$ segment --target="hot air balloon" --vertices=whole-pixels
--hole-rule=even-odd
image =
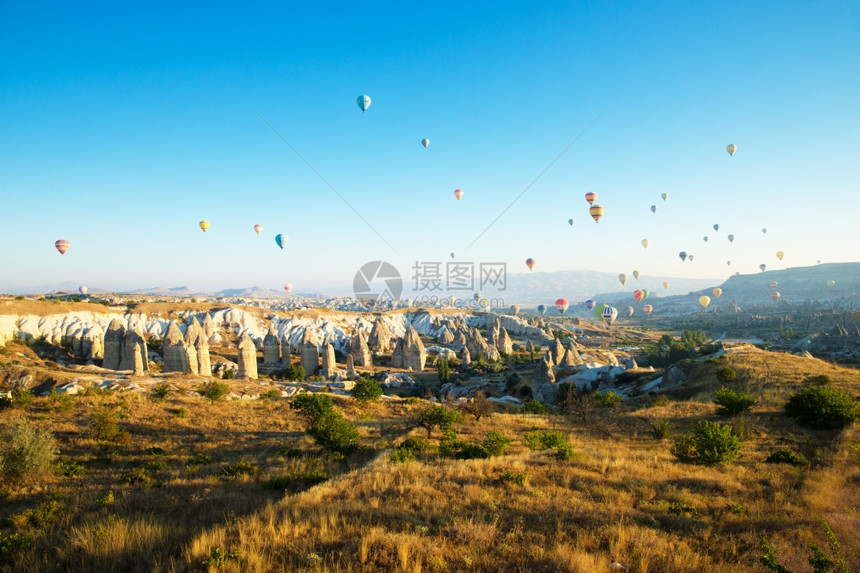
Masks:
[[[604,213],[604,207],[595,203],[589,210],[590,214],[597,224]]]
[[[765,272],[766,268],[766,264],[763,263],[759,265],[761,272]]]
[[[425,138],[421,140],[421,143],[424,148],[426,148],[429,146],[430,142],[430,140],[426,138]]]
[[[679,257],[680,257],[682,261],[685,261],[687,259],[687,255],[686,251],[682,251],[679,253]]]
[[[541,304],[537,306],[537,310],[541,315],[545,315],[547,310],[546,306],[542,304]]]
[[[776,252],[776,256],[780,261],[782,260],[784,256],[784,252],[782,251],[778,251]]]
[[[254,230],[258,235],[261,233],[262,229],[262,225],[258,224],[255,224],[253,228],[254,228]]]
[[[691,263],[694,259],[694,255],[690,254],[689,256],[688,254],[688,259]]]
[[[782,295],[778,292],[776,291],[772,291],[770,295],[771,300],[775,301],[776,303],[781,296]]]
[[[610,305],[604,304],[599,304],[594,308],[594,313],[597,318],[602,320],[603,318],[602,313],[604,308],[608,307]]]
[[[668,197],[668,193],[665,192],[661,194],[661,196],[662,200],[666,201]]]
[[[371,104],[371,100],[370,96],[366,95],[360,95],[357,99],[357,106],[361,109],[363,113],[369,108]]]
[[[656,213],[657,208],[656,205],[652,205],[650,208],[650,209],[652,213]]]
[[[628,306],[626,310],[626,316],[627,318],[632,317],[635,311],[634,307],[630,306]]]
[[[622,286],[626,283],[627,279],[627,275],[622,273],[618,275],[618,279],[622,285]]]
[[[602,316],[607,325],[611,326],[612,322],[617,318],[618,313],[617,309],[611,306],[606,306],[602,311]]]
[[[555,306],[560,314],[564,314],[569,307],[569,303],[565,298],[560,298],[555,301]]]
[[[713,227],[714,230],[717,231],[719,230],[719,224],[714,224]]]
[[[473,297],[475,301],[479,301],[481,298],[481,293],[477,292],[473,295]]]
[[[835,286],[836,282],[835,280],[831,279],[830,279],[826,281],[826,285],[829,287],[831,287]]]
[[[288,283],[284,285],[284,289],[288,294],[291,293],[292,289],[293,289],[293,285],[289,283]]]
[[[702,308],[706,308],[710,303],[711,298],[705,295],[704,295],[700,297],[699,297],[698,301]]]
[[[772,290],[775,290],[778,286],[779,283],[776,281],[772,281],[769,285]]]
[[[526,265],[531,271],[537,262],[532,258],[527,258],[525,262]]]
[[[453,259],[455,259],[455,253],[453,252],[450,253],[450,258]]]
[[[463,195],[463,191],[460,189],[455,189],[454,191],[454,195],[458,201],[460,200]]]
[[[649,240],[647,239],[642,239],[641,242],[643,248],[647,248],[649,244]]]
[[[670,286],[670,282],[668,281],[664,281],[662,284],[662,285],[666,290]]]
[[[288,235],[279,234],[275,237],[275,241],[278,246],[282,249],[284,249],[285,245],[288,243],[289,239]]]
[[[79,287],[79,292],[83,295],[87,295],[88,293],[88,287],[82,285],[82,286]]]
[[[704,242],[708,242],[709,238],[708,236],[704,236],[703,238]]]
[[[574,223],[574,218],[573,220],[572,218],[568,220],[569,225],[572,226]]]
[[[727,237],[730,243],[733,243],[734,239],[735,238],[733,234],[729,234]]]
[[[584,303],[587,309],[590,310],[594,309],[595,305],[596,304],[594,300],[589,299]]]
[[[729,260],[726,261],[727,266],[730,266],[731,265],[731,261]]]
[[[766,234],[767,233],[767,229],[766,228],[762,228],[761,230],[763,234]]]
[[[718,288],[714,288],[712,292],[716,298],[719,298],[723,292],[721,288],[717,287]]]
[[[519,306],[514,304],[515,305],[511,305],[510,310],[509,308],[511,314],[514,316],[516,316],[519,312],[520,308]]]
[[[647,305],[643,305],[642,310],[646,315],[650,315],[653,310],[653,306],[649,304],[645,304]]]
[[[55,241],[55,248],[59,251],[62,256],[70,248],[70,244],[67,240],[62,239]]]
[[[201,220],[199,223],[199,227],[205,232],[210,228],[210,224],[208,220]]]
[[[643,290],[638,289],[633,292],[633,296],[637,303],[639,303],[644,299],[645,295]]]
[[[649,296],[650,292],[648,289],[642,289],[643,296],[643,300],[645,299]]]
[[[637,281],[640,275],[640,273],[638,270],[634,270],[632,274]]]
[[[726,151],[730,154],[728,155],[733,156],[734,152],[737,150],[737,146],[734,144],[730,144],[726,146]]]
[[[585,198],[589,205],[592,205],[597,198],[597,194],[593,192],[589,192],[585,194]]]

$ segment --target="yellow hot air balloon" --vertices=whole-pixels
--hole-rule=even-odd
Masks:
[[[734,144],[730,144],[726,146],[726,150],[732,157],[737,148],[738,147]]]
[[[782,251],[778,251],[776,252],[776,256],[780,261],[782,260],[784,256],[784,252]]]
[[[208,220],[201,220],[199,224],[199,227],[205,232],[210,228],[210,224]]]
[[[670,286],[670,282],[668,281],[664,281],[662,284],[663,287],[667,289]]]
[[[604,213],[604,207],[598,204],[595,204],[590,207],[589,212],[592,217],[597,224]]]
[[[722,289],[718,287],[713,289],[713,294],[718,298],[720,297],[722,293]]]
[[[710,303],[711,300],[709,296],[704,295],[698,298],[699,304],[703,307],[701,308],[706,308]]]
[[[647,248],[649,244],[649,240],[647,239],[643,239],[642,238],[641,243],[644,248]]]

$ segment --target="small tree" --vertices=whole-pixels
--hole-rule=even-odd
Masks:
[[[732,432],[732,426],[704,420],[698,423],[690,433],[681,435],[676,438],[672,450],[674,455],[683,461],[700,461],[707,465],[716,465],[730,462],[736,458],[741,448],[740,438]]]
[[[303,393],[299,395],[290,402],[290,407],[300,412],[309,422],[307,433],[322,447],[330,452],[342,455],[348,455],[357,449],[360,435],[355,425],[344,419],[340,411],[334,408],[332,399],[327,395]]]
[[[806,386],[793,395],[785,406],[785,411],[788,417],[793,418],[801,425],[819,429],[841,429],[851,424],[858,416],[858,406],[849,393],[839,389],[823,386]]]
[[[203,384],[197,392],[202,396],[208,399],[213,403],[221,399],[229,393],[229,385],[225,383],[214,380],[211,380]]]
[[[716,413],[723,416],[736,416],[741,414],[750,410],[755,403],[749,396],[749,391],[740,392],[736,392],[725,387],[722,387],[715,392],[714,403],[720,406]]]
[[[541,415],[547,413],[546,409],[542,402],[533,399],[524,403],[523,408],[523,413],[528,414],[532,414]]]
[[[493,403],[489,401],[484,391],[478,390],[473,397],[473,398],[463,403],[459,408],[465,413],[474,416],[476,422],[478,422],[482,416],[491,414],[495,410]]]
[[[384,393],[380,382],[373,378],[364,376],[357,380],[351,392],[351,394],[357,401],[362,402],[376,401]]]
[[[463,419],[461,415],[455,410],[447,408],[441,405],[428,405],[421,409],[416,418],[416,424],[421,427],[427,430],[428,439],[430,437],[434,428],[438,427],[444,430],[449,428],[455,423],[462,423]]]
[[[439,376],[440,382],[444,384],[448,382],[450,378],[449,368],[449,364],[446,358],[440,358],[437,363],[437,371]]]
[[[33,480],[48,470],[55,460],[58,449],[53,434],[48,430],[44,430],[33,426],[24,419],[16,418],[6,422],[0,430],[0,482],[14,484]]]

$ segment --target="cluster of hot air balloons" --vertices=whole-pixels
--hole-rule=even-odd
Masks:
[[[597,200],[597,194],[593,192],[589,192],[585,194],[585,198],[589,205],[590,205],[589,212],[591,216],[597,224],[604,213],[604,207],[594,202]]]

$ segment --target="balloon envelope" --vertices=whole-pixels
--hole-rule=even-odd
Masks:
[[[604,215],[604,207],[595,203],[591,208],[590,206],[589,212],[592,217],[595,221],[595,222],[599,222],[600,218]]]
[[[630,306],[628,306],[626,310],[626,317],[631,317],[634,313],[635,312],[634,307]]]
[[[79,287],[79,292],[83,295],[87,295],[88,291],[88,287],[82,285],[82,286]]]
[[[284,249],[285,245],[288,243],[289,239],[288,235],[279,234],[275,237],[275,241],[278,246],[282,249]]]
[[[761,230],[763,234],[766,234],[767,233],[767,229],[766,228],[762,228]]]
[[[776,303],[781,296],[781,295],[779,292],[775,291],[773,291],[770,295],[771,301],[772,299]]]
[[[690,254],[689,256],[688,254],[688,259],[691,263],[694,259],[694,255]]]
[[[775,290],[778,286],[779,283],[776,281],[772,281],[769,285],[772,290]]]
[[[618,275],[618,279],[623,286],[626,283],[627,279],[627,275],[622,273]]]
[[[728,242],[733,242],[735,237],[734,236],[733,234],[729,234],[727,237],[727,239],[730,241]]]
[[[569,225],[572,226],[574,223],[574,218],[573,220],[572,218],[568,220]]]
[[[836,282],[835,280],[831,279],[830,279],[826,281],[826,285],[829,287],[831,287],[835,286]]]
[[[661,198],[665,201],[666,201],[668,197],[668,193],[665,193],[665,192],[661,194]]]
[[[454,192],[454,194],[457,200],[460,200],[463,195],[463,191],[460,189],[455,189]]]
[[[603,308],[602,312],[602,316],[606,323],[611,326],[612,322],[617,318],[618,313],[617,309],[611,306],[608,306]]]
[[[547,310],[545,305],[541,304],[537,306],[537,310],[541,315],[545,315],[545,314]]]
[[[371,104],[371,100],[370,96],[366,95],[359,95],[356,101],[359,108],[364,112],[369,108]]]
[[[592,205],[597,198],[597,194],[593,192],[589,192],[585,194],[585,198],[589,205]]]
[[[641,302],[644,299],[645,295],[643,290],[638,290],[638,289],[633,292],[633,296],[637,303]]]
[[[605,308],[609,306],[606,304],[600,304],[595,307],[594,312],[594,313],[598,319],[602,319],[603,318],[602,313],[604,309]]]
[[[518,314],[520,309],[518,305],[511,305],[510,309],[509,309],[511,314],[515,316]]]
[[[564,314],[564,312],[569,308],[569,303],[565,298],[560,298],[556,300],[555,305],[560,314]]]
[[[595,301],[590,299],[585,302],[585,305],[588,310],[592,310],[595,306]]]
[[[759,265],[760,270],[763,272],[765,272],[766,268],[766,264],[763,263]]]
[[[69,249],[70,245],[68,241],[63,239],[55,241],[55,248],[59,251],[61,255],[64,255],[67,250]]]
[[[703,238],[704,242],[708,242],[709,238],[708,236],[704,236]]]
[[[662,284],[664,288],[668,289],[669,285],[670,287],[670,282],[668,281],[664,281]]]
[[[647,239],[643,239],[642,238],[641,243],[644,248],[647,248],[649,244],[649,240]]]
[[[730,144],[726,146],[726,150],[732,157],[737,148],[738,147],[734,144]]]
[[[262,225],[258,224],[255,224],[253,228],[254,228],[254,230],[258,235],[261,233],[262,229]]]
[[[699,297],[698,301],[702,308],[706,308],[710,303],[711,298],[705,295],[704,295],[700,297]]]
[[[656,205],[652,205],[650,208],[650,209],[652,213],[656,213],[657,208]]]
[[[634,270],[632,274],[633,274],[634,278],[638,280],[639,276],[640,276],[640,272],[638,270]]]
[[[714,230],[717,231],[719,230],[719,224],[714,224],[713,227]]]
[[[686,251],[682,251],[679,253],[679,257],[680,257],[682,261],[685,261],[687,257],[687,255]]]
[[[776,256],[780,261],[782,260],[784,256],[784,252],[782,251],[778,251],[776,252]]]
[[[527,258],[525,262],[526,265],[531,271],[537,262],[532,258]]]
[[[293,289],[293,285],[289,283],[288,283],[284,285],[284,289],[288,294],[291,293],[292,289]]]
[[[430,140],[426,138],[425,138],[421,140],[421,143],[424,148],[426,148],[429,146],[430,142]]]
[[[199,227],[205,232],[210,228],[210,224],[208,220],[201,220],[199,223]]]
[[[719,298],[723,292],[721,288],[717,287],[718,288],[714,288],[713,291],[712,291],[716,298]]]
[[[455,259],[455,253],[453,252],[450,253],[450,258],[453,259]]]
[[[650,315],[650,314],[653,310],[653,306],[649,304],[645,304],[647,305],[643,305],[642,310],[646,315]]]

